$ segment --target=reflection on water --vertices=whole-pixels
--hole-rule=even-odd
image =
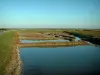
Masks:
[[[91,46],[77,46],[73,47],[66,47],[50,48],[21,48],[21,57],[23,64],[23,72],[24,74],[22,75],[94,75],[92,74],[96,75],[96,73],[99,73],[100,69],[100,49],[99,47]]]
[[[59,39],[55,40],[21,40],[22,43],[31,43],[44,42],[71,42],[69,40]],[[75,37],[75,41],[77,41],[82,40],[78,37]]]
[[[24,70],[24,74],[27,75],[43,75],[43,71],[41,67],[35,66],[31,66],[26,70]]]

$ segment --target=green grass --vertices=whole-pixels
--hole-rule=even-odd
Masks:
[[[6,32],[1,35],[0,36],[0,75],[4,75],[4,70],[7,65],[9,62],[11,58],[11,53],[13,49],[13,42],[14,44],[13,38],[15,34],[14,35],[15,32],[8,31],[10,32]]]
[[[79,30],[81,29],[77,30],[67,30],[65,31],[73,32],[85,35],[89,36],[87,35],[90,35],[95,37],[97,37],[95,36],[100,37],[100,30],[96,31],[98,30],[88,30],[90,31],[84,30]]]
[[[19,30],[19,32],[25,32],[23,33],[28,32],[43,32],[41,33],[48,32],[62,32],[64,30],[60,29],[27,29],[23,30]]]

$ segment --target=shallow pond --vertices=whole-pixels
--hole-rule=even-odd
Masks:
[[[69,40],[59,39],[55,40],[21,40],[22,43],[31,43],[44,42],[71,42]],[[77,41],[82,40],[78,37],[75,37],[75,41]]]
[[[69,40],[65,40],[60,39],[56,40],[21,40],[22,43],[31,43],[44,42],[69,42]]]
[[[100,72],[100,48],[95,46],[75,46],[71,47],[65,47],[49,48],[22,48],[20,49],[20,53],[23,64],[23,75],[93,75],[93,74],[95,75]]]

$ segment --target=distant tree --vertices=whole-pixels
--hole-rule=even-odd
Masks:
[[[8,29],[4,28],[1,28],[0,31],[6,31]]]

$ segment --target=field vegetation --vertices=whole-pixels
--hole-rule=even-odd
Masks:
[[[84,40],[89,41],[92,43],[99,45],[100,45],[100,30],[89,30],[83,29],[84,30],[77,29],[79,30],[66,30],[62,32],[72,34],[79,37]]]
[[[13,38],[15,34],[15,32],[12,32],[11,31],[7,32],[5,34],[5,32],[1,35],[0,36],[0,75],[4,75],[5,69],[8,63],[9,63],[12,56],[12,53],[11,55],[13,48],[13,42],[14,44]]]

